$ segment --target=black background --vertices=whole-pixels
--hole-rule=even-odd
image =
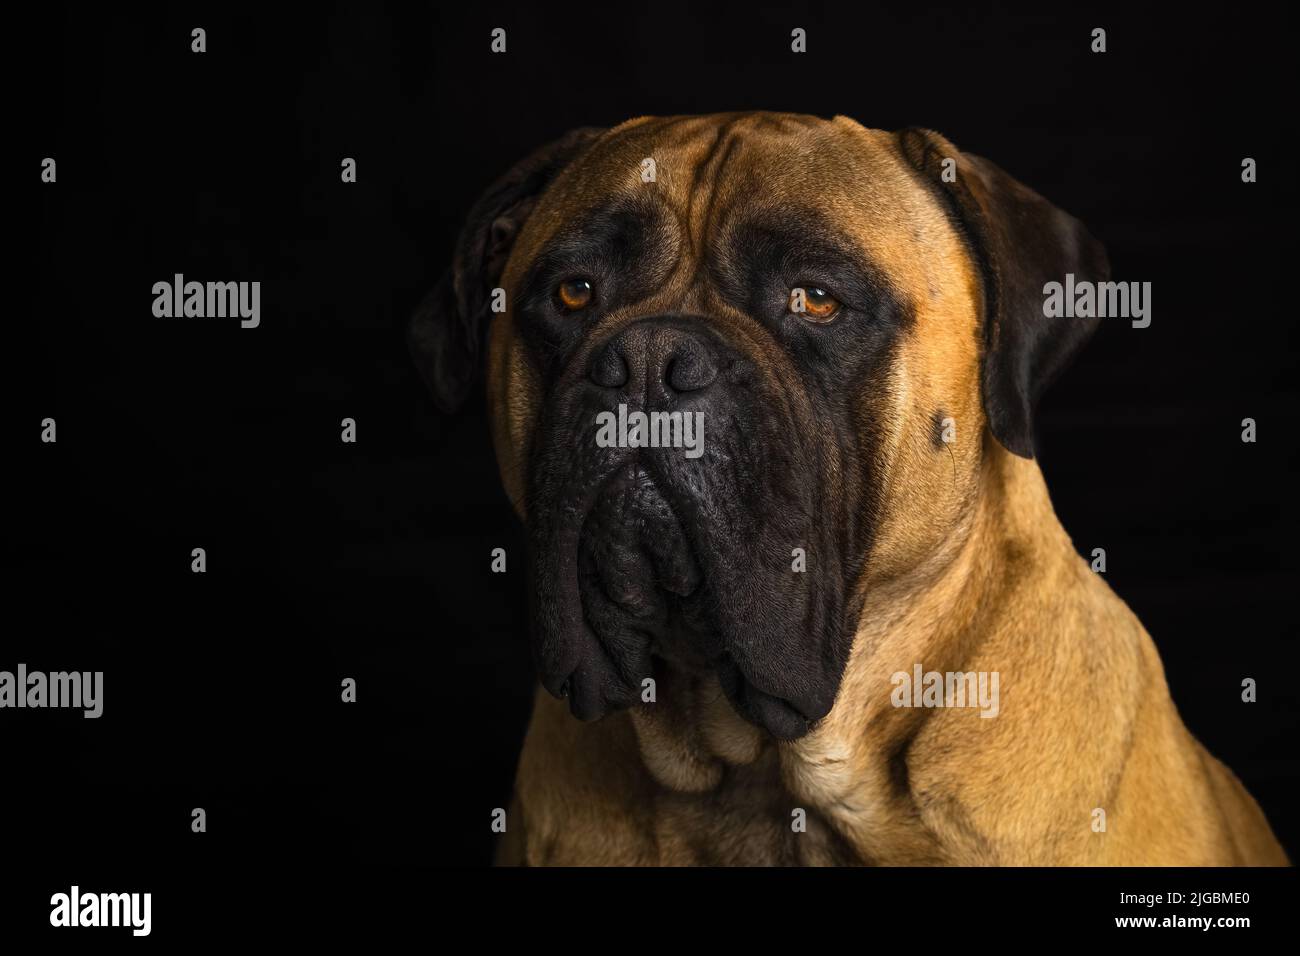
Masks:
[[[17,231],[33,262],[13,280],[31,294],[25,315],[10,315],[10,473],[21,480],[9,500],[18,541],[0,668],[104,670],[105,715],[5,710],[0,731],[16,846],[97,872],[126,859],[148,871],[176,863],[314,866],[355,862],[479,865],[491,859],[490,809],[506,805],[533,689],[522,597],[524,542],[497,478],[482,400],[451,420],[434,411],[404,350],[404,320],[446,265],[464,213],[489,182],[529,151],[576,125],[610,125],[633,116],[757,108],[850,116],[879,129],[923,124],[997,163],[1085,221],[1108,246],[1117,279],[1153,283],[1151,327],[1110,320],[1042,405],[1039,455],[1061,519],[1082,553],[1105,547],[1109,581],[1153,634],[1184,722],[1252,790],[1293,858],[1300,848],[1294,607],[1296,506],[1292,165],[1282,146],[1291,53],[1278,9],[1257,6],[1202,21],[1092,7],[1080,14],[853,4],[761,8],[610,4],[603,11],[478,2],[409,8],[311,6],[288,14],[177,2],[152,12],[54,8],[10,39],[27,68],[11,91],[18,191],[34,217]],[[262,281],[262,324],[153,318],[151,285],[180,271],[189,279]],[[39,421],[57,418],[58,444],[39,444]],[[508,549],[509,574],[489,573],[493,547]],[[489,53],[489,31],[508,29],[508,54]],[[792,27],[808,29],[809,53],[789,52]],[[1242,677],[1259,680],[1259,703],[1240,703]],[[1108,53],[1089,53],[1092,27],[1108,29]],[[38,181],[43,156],[57,158],[58,184]],[[358,420],[358,444],[339,442],[342,417]],[[356,157],[359,182],[340,183],[341,158]],[[190,833],[191,808],[207,809],[208,834]],[[339,702],[342,678],[358,680],[358,704]],[[1259,161],[1259,183],[1241,183],[1242,157]],[[207,549],[208,573],[190,573],[191,548]],[[1240,442],[1243,417],[1259,421],[1258,443]],[[208,53],[189,52],[194,26],[207,29]]]

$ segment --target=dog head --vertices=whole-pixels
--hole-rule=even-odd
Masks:
[[[528,528],[535,658],[542,683],[586,720],[635,702],[661,662],[717,677],[736,710],[780,739],[796,739],[832,709],[871,582],[904,573],[937,549],[976,496],[981,463],[988,454],[1032,455],[1032,413],[1039,392],[1091,333],[1093,321],[1044,319],[1042,285],[1065,276],[1105,279],[1106,254],[1078,222],[993,166],[927,131],[874,132],[849,119],[758,113],[630,121],[611,130],[579,129],[522,161],[473,206],[451,269],[412,319],[411,350],[440,407],[451,410],[465,397],[483,364],[501,479]]]

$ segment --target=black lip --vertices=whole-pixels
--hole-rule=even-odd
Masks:
[[[766,730],[779,740],[792,741],[805,736],[811,729],[813,721],[787,700],[764,692],[748,681],[734,661],[724,658],[718,665],[717,673],[724,692],[733,706],[746,720]]]

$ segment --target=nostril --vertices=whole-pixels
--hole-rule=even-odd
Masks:
[[[717,377],[718,369],[710,357],[697,347],[687,347],[671,358],[665,373],[665,380],[672,389],[678,392],[700,391],[710,385]]]
[[[606,388],[620,388],[628,382],[628,367],[619,349],[612,342],[605,345],[598,353],[589,370],[589,379],[597,385]]]

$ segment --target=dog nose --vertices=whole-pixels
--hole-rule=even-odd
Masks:
[[[647,319],[638,321],[623,329],[597,350],[589,370],[589,379],[601,388],[626,389],[632,392],[662,393],[659,397],[670,397],[675,394],[701,391],[709,387],[718,376],[718,364],[714,349],[703,333],[678,320]]]

